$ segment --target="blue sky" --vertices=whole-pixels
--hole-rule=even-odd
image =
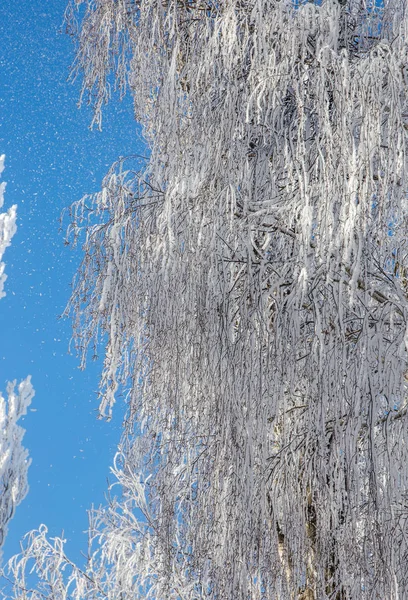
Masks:
[[[18,551],[20,538],[29,530],[45,522],[52,535],[59,535],[63,529],[69,555],[77,561],[84,546],[88,507],[103,503],[109,469],[120,435],[124,406],[118,401],[112,422],[107,423],[96,418],[98,381],[101,364],[91,362],[85,372],[78,369],[79,359],[67,353],[72,328],[70,321],[58,319],[69,298],[71,280],[82,254],[64,246],[64,234],[58,229],[61,210],[86,193],[97,191],[108,168],[120,156],[145,151],[140,138],[140,130],[133,119],[131,98],[126,98],[121,104],[115,99],[104,112],[103,131],[90,131],[91,111],[86,107],[78,111],[79,84],[68,84],[67,78],[74,51],[71,40],[62,31],[66,0],[20,0],[16,2],[2,2],[0,8],[1,53],[0,59],[0,154],[7,154],[3,179],[7,183],[4,210],[13,204],[18,204],[18,231],[4,256],[8,278],[5,287],[7,296],[0,301],[0,388],[4,393],[7,380],[20,380],[31,374],[36,395],[23,425],[26,430],[24,446],[29,449],[32,462],[29,472],[30,491],[11,522],[4,552],[5,560]]]

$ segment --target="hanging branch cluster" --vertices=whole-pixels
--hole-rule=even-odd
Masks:
[[[200,599],[392,599],[408,597],[407,560],[408,475],[406,382],[407,364],[407,237],[408,19],[405,0],[387,0],[382,4],[326,0],[320,5],[264,0],[203,1],[199,0],[89,0],[78,35],[77,71],[84,74],[84,92],[94,104],[96,124],[108,95],[111,74],[134,94],[135,117],[141,122],[152,154],[142,175],[120,166],[109,173],[99,194],[76,205],[74,228],[86,226],[85,257],[72,299],[78,347],[84,351],[102,334],[108,338],[101,392],[101,413],[108,415],[121,383],[129,388],[129,416],[124,437],[123,469],[117,472],[124,496],[100,516],[101,543],[99,568],[104,574],[104,593],[108,598]],[[139,512],[146,498],[150,513]]]

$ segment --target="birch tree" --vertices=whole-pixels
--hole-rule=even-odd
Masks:
[[[127,391],[129,407],[120,457],[114,470],[122,492],[107,508],[92,515],[90,535],[95,544],[84,572],[68,562],[61,540],[49,541],[44,529],[30,535],[22,557],[13,563],[17,587],[30,560],[35,560],[49,596],[69,587],[74,598],[229,599],[340,600],[408,598],[407,322],[407,238],[408,18],[406,1],[325,0],[321,4],[264,0],[79,0],[68,9],[69,24],[78,42],[74,74],[83,76],[83,99],[94,104],[94,124],[101,125],[102,110],[114,85],[133,94],[136,119],[142,124],[151,155],[144,166],[124,158],[111,168],[99,193],[73,205],[70,235],[84,237],[84,256],[71,302],[77,346],[84,360],[88,350],[106,341],[99,412],[109,418],[118,391]]]
[[[16,507],[23,499],[28,491],[27,474],[29,465],[28,452],[22,445],[22,440],[25,431],[17,422],[26,412],[34,393],[29,377],[28,377],[18,385],[17,392],[15,389],[16,381],[7,384],[7,400],[0,391],[0,552],[6,536],[8,523],[13,516]],[[0,214],[0,261],[4,253],[16,231],[16,207],[14,204],[8,211]],[[5,296],[4,284],[7,277],[5,273],[5,264],[0,262],[0,299]],[[3,205],[4,201],[5,182],[1,182],[0,187],[0,209]],[[0,176],[4,168],[4,154],[0,158]]]

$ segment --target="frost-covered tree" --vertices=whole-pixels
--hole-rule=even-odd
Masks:
[[[7,384],[7,400],[0,391],[0,555],[7,531],[7,525],[14,513],[16,507],[23,499],[28,491],[27,472],[29,466],[28,451],[22,447],[22,439],[24,435],[24,429],[16,423],[21,416],[25,415],[34,393],[29,376],[19,384],[17,391],[15,391],[16,382]],[[10,245],[11,240],[16,231],[16,206],[14,205],[5,213],[0,213],[0,261],[6,248]],[[4,286],[6,276],[4,272],[5,264],[0,262],[0,298],[5,297]],[[3,205],[4,201],[5,182],[1,182],[0,187],[0,209]],[[0,176],[4,168],[4,154],[0,158]]]
[[[72,299],[78,348],[84,355],[105,336],[107,341],[101,388],[101,414],[108,416],[121,385],[128,391],[129,411],[117,474],[123,495],[91,518],[91,537],[97,544],[83,573],[66,560],[61,540],[52,545],[43,530],[29,537],[23,558],[14,562],[17,594],[24,588],[24,566],[34,558],[47,598],[71,589],[72,597],[241,600],[408,599],[408,541],[407,354],[408,275],[407,244],[408,13],[406,0],[326,0],[319,4],[280,0],[79,0],[67,11],[71,30],[78,38],[75,72],[83,74],[83,97],[94,103],[96,124],[113,85],[133,93],[136,119],[142,123],[151,154],[146,165],[137,171],[123,159],[107,175],[101,192],[74,205],[72,232],[76,237],[85,228],[84,257]]]

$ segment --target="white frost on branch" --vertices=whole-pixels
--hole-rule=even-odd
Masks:
[[[5,264],[1,260],[6,249],[10,245],[12,237],[13,237],[16,231],[16,205],[12,205],[6,213],[0,213],[0,299],[6,295],[4,291],[4,284],[7,278],[5,271]],[[4,194],[6,187],[6,182],[0,182],[0,208],[2,208],[4,201]],[[0,176],[4,169],[4,164],[5,156],[4,154],[0,156]]]

